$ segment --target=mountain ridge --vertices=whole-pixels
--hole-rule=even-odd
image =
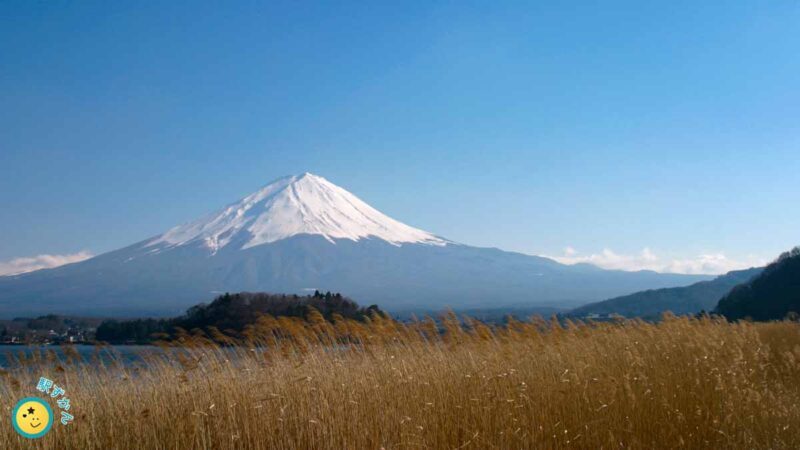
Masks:
[[[716,307],[718,301],[736,286],[749,280],[761,273],[764,268],[752,268],[728,272],[711,280],[702,281],[686,286],[646,290],[581,306],[569,312],[569,316],[577,316],[618,314],[628,317],[643,317],[654,318],[667,311],[677,314],[693,314],[704,310],[711,311]]]
[[[200,239],[214,252],[238,239],[243,234],[250,234],[240,249],[245,249],[274,242],[300,234],[312,234],[324,236],[328,241],[343,238],[357,241],[363,238],[375,237],[397,245],[404,243],[418,243],[434,245],[446,245],[447,241],[427,232],[407,225],[389,217],[365,203],[357,197],[322,177],[307,172],[298,175],[279,178],[246,197],[200,219],[177,226],[152,239],[146,246],[157,247],[162,244],[168,247],[185,245]]]
[[[312,174],[283,178],[213,213],[178,226],[152,238],[66,266],[9,277],[0,277],[0,317],[49,313],[116,316],[173,315],[221,293],[243,291],[300,294],[316,289],[339,292],[363,304],[377,304],[386,311],[518,305],[552,305],[564,308],[644,289],[678,286],[709,278],[705,276],[640,272],[609,271],[590,265],[567,266],[543,257],[460,244],[404,224],[381,213],[338,186]]]

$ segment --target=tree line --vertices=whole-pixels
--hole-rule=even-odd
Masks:
[[[318,311],[327,320],[332,320],[334,313],[348,319],[363,320],[374,313],[384,314],[376,305],[361,307],[354,301],[338,293],[316,291],[313,295],[302,296],[286,294],[252,293],[245,292],[220,295],[209,304],[200,304],[189,308],[183,316],[165,319],[105,320],[97,329],[96,340],[111,343],[132,343],[145,344],[161,338],[169,338],[178,327],[184,330],[204,329],[214,327],[227,333],[237,333],[242,331],[246,325],[253,324],[262,315],[299,317],[307,318],[311,308]]]

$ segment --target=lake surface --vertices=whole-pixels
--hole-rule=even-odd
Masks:
[[[110,346],[76,345],[71,345],[70,348],[76,350],[81,360],[87,364],[119,362],[131,366],[142,365],[146,364],[144,357],[148,355],[165,355],[167,350],[152,346],[132,345]],[[53,345],[0,345],[0,367],[4,368],[14,364],[21,357],[28,359],[39,357],[46,360],[45,353],[54,352],[57,359],[67,360],[63,346]]]

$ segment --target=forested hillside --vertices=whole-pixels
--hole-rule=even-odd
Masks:
[[[736,287],[718,303],[716,311],[732,320],[746,318],[750,318],[754,320],[770,320],[783,319],[790,313],[800,313],[800,246],[781,255],[776,261],[767,266],[761,275],[748,282]]]
[[[762,272],[762,268],[752,268],[744,270],[732,271],[712,280],[699,282],[682,287],[657,289],[642,291],[583,306],[572,310],[569,315],[582,317],[592,314],[604,315],[613,314],[618,314],[628,317],[634,317],[655,318],[667,311],[680,315],[697,313],[704,310],[709,311],[713,309],[721,298],[737,285],[748,281]]]
[[[169,319],[141,319],[121,321],[109,320],[102,323],[97,330],[96,340],[113,343],[122,343],[126,342],[145,343],[153,341],[155,337],[170,338],[178,328],[191,332],[196,329],[206,332],[213,328],[235,336],[247,326],[256,322],[259,317],[263,315],[307,318],[312,308],[320,313],[327,320],[331,320],[335,314],[348,319],[362,320],[374,312],[381,313],[377,306],[361,307],[354,301],[337,293],[322,293],[317,291],[313,295],[305,296],[263,293],[238,293],[221,295],[209,304],[200,304],[189,309],[185,315]]]

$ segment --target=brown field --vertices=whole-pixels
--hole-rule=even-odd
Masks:
[[[185,356],[171,360],[153,358],[148,369],[132,369],[116,365],[83,367],[73,361],[54,361],[52,353],[20,361],[20,366],[1,373],[0,392],[8,414],[18,399],[39,394],[35,388],[39,375],[48,376],[68,391],[76,421],[67,426],[55,423],[51,432],[35,442],[17,436],[7,418],[0,434],[1,449],[343,449],[687,448],[800,449],[800,325],[790,322],[729,324],[721,320],[666,317],[659,325],[637,321],[596,324],[570,323],[565,326],[539,320],[494,329],[469,321],[463,326],[450,317],[441,333],[431,321],[404,324],[377,318],[368,324],[340,320],[333,326],[317,317],[309,323],[265,317],[241,337],[246,345],[222,350],[217,344],[231,339],[219,332],[184,338]],[[250,350],[258,345],[271,347],[266,353]]]

